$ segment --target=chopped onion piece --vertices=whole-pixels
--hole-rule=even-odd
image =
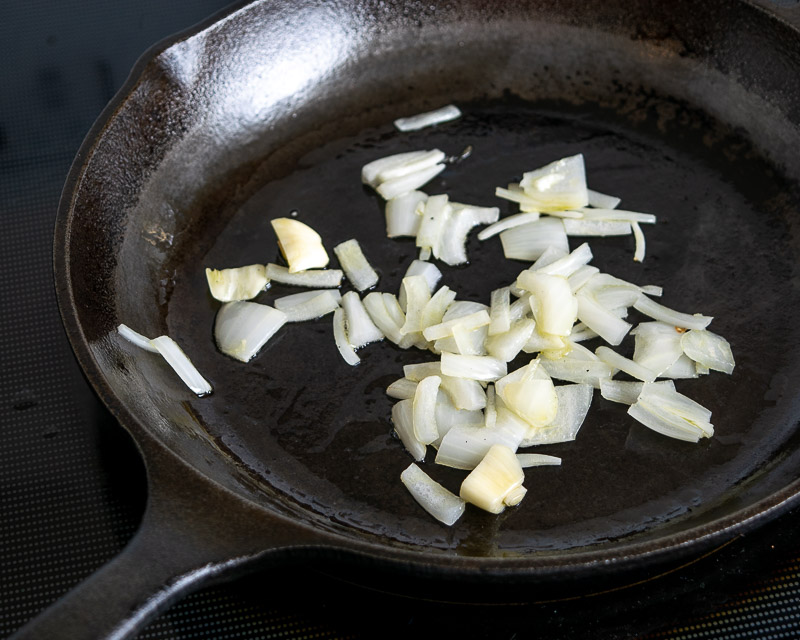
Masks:
[[[541,359],[542,366],[552,378],[580,384],[587,384],[599,389],[602,380],[609,380],[615,374],[615,369],[603,361],[583,361],[564,358],[558,360]]]
[[[541,215],[537,212],[522,212],[504,218],[480,231],[477,236],[479,240],[483,241],[498,234],[503,231],[531,222],[537,221]]]
[[[265,265],[258,264],[241,267],[218,270],[206,268],[205,272],[210,292],[213,297],[222,302],[227,302],[239,300],[249,300],[253,298],[266,288],[268,284]]]
[[[408,399],[413,399],[416,392],[417,382],[412,381],[407,378],[400,378],[389,385],[386,390],[387,395],[393,398],[401,400]]]
[[[641,262],[644,260],[646,247],[645,237],[638,222],[631,222],[631,227],[635,240],[635,246],[634,261]]]
[[[620,204],[621,200],[620,198],[608,195],[589,189],[587,189],[588,201],[589,206],[598,208],[615,209]]]
[[[509,259],[516,259],[528,261],[537,260],[547,248],[552,246],[562,251],[566,254],[569,250],[567,236],[564,229],[563,221],[557,218],[547,217],[500,232],[500,237],[505,257]]]
[[[431,262],[415,259],[410,264],[404,276],[405,277],[416,276],[418,275],[423,276],[428,284],[431,295],[435,291],[436,287],[442,276],[442,274],[438,267]]]
[[[670,367],[661,374],[661,377],[673,379],[692,379],[697,378],[700,374],[697,368],[696,363],[687,356],[683,354]]]
[[[429,196],[423,192],[414,190],[397,196],[387,201],[385,208],[385,213],[387,237],[392,238],[399,237],[416,236],[420,227],[421,218],[417,213],[417,207],[425,202]]]
[[[413,425],[413,399],[401,400],[393,405],[391,413],[393,426],[396,433],[406,449],[416,461],[422,461],[426,453],[426,446],[417,440],[414,434]]]
[[[309,270],[290,273],[288,268],[276,264],[270,263],[266,265],[266,275],[269,280],[295,286],[318,288],[336,288],[340,286],[344,274],[342,270],[334,269]]]
[[[510,315],[510,291],[508,287],[503,287],[492,291],[490,302],[490,321],[488,331],[490,336],[507,332],[510,328],[511,324]]]
[[[579,211],[583,214],[584,219],[589,220],[623,221],[633,223],[643,223],[652,224],[656,222],[656,216],[652,214],[608,208],[583,208]]]
[[[707,330],[698,330],[694,329],[683,333],[680,338],[680,343],[684,353],[698,364],[707,368],[731,374],[736,366],[729,342],[722,337]]]
[[[506,362],[489,356],[465,355],[443,352],[441,356],[441,369],[443,374],[454,377],[465,378],[480,381],[494,381],[506,375],[507,371]]]
[[[407,175],[383,182],[375,189],[386,201],[409,192],[417,190],[431,180],[445,169],[445,164],[437,164]]]
[[[667,307],[653,301],[643,294],[633,306],[642,313],[654,319],[669,323],[681,328],[692,329],[705,329],[714,318],[697,314],[691,315],[675,311]]]
[[[579,291],[576,295],[578,305],[577,318],[611,345],[619,345],[632,326],[601,305],[589,294]]]
[[[424,309],[431,298],[430,290],[426,280],[423,276],[412,276],[403,278],[401,287],[404,292],[406,304],[405,315],[405,321],[400,330],[401,334],[405,335],[422,331],[421,321]]]
[[[398,324],[395,319],[388,311],[385,302],[384,296],[379,292],[372,292],[365,297],[362,302],[373,323],[388,339],[399,346],[403,343],[403,348],[407,348],[411,345],[404,342],[405,338],[400,332],[402,324]]]
[[[714,430],[710,422],[711,412],[707,409],[684,395],[663,385],[653,384],[645,384],[636,403],[629,407],[628,414],[649,428],[667,436],[687,441],[696,442],[702,437],[712,437]]]
[[[246,301],[238,301],[223,304],[217,313],[214,329],[214,334],[216,343],[221,352],[243,362],[247,362],[253,358],[273,335],[285,324],[287,317],[285,313],[270,306]]]
[[[423,444],[427,445],[437,440],[439,436],[435,413],[435,409],[441,378],[434,375],[425,378],[418,383],[413,400],[413,428],[416,439]]]
[[[380,184],[406,177],[435,166],[444,161],[446,156],[441,150],[435,149],[421,155],[385,168],[380,171],[376,177],[376,181]]]
[[[382,340],[384,335],[371,319],[362,301],[356,292],[350,290],[342,298],[342,306],[344,310],[347,341],[353,348],[357,349],[373,342]]]
[[[315,319],[333,312],[340,305],[341,295],[337,290],[324,289],[294,294],[275,299],[273,303],[276,308],[285,313],[287,322],[300,322]]]
[[[486,406],[484,410],[484,426],[491,429],[495,427],[497,418],[496,403],[496,391],[494,385],[488,385],[486,391]]]
[[[414,463],[413,463],[400,474],[401,481],[411,494],[414,499],[432,516],[447,526],[451,526],[463,515],[466,502],[433,480]]]
[[[527,468],[539,466],[561,466],[561,458],[554,456],[541,454],[523,453],[517,453],[516,456],[522,468]]]
[[[530,430],[521,443],[520,447],[560,443],[575,440],[589,410],[593,395],[593,389],[591,385],[585,384],[572,384],[555,387],[556,394],[558,401],[558,410],[554,419],[548,424],[537,429]]]
[[[539,368],[539,359],[531,361],[525,366],[507,375],[495,385],[497,393],[502,400],[505,406],[519,416],[532,427],[539,427],[549,424],[556,416],[558,409],[558,400],[553,383],[544,370]]]
[[[547,334],[540,334],[538,331],[534,330],[526,343],[523,347],[523,351],[527,353],[534,353],[538,352],[562,350],[566,347],[564,337]]]
[[[395,120],[394,124],[397,129],[402,132],[413,131],[454,120],[461,116],[461,111],[454,105],[451,104],[439,109],[418,114],[413,116],[400,118]]]
[[[524,191],[525,195],[538,201],[544,209],[572,209],[588,205],[588,193],[586,185],[585,170],[583,156],[579,154],[558,160],[536,170],[524,173],[520,185]]]
[[[506,362],[512,361],[528,343],[534,331],[536,324],[533,319],[526,318],[515,323],[506,333],[490,336],[486,341],[486,349],[488,354]]]
[[[499,444],[509,448],[512,452],[516,450],[522,438],[522,429],[504,426],[497,426],[490,428],[483,426],[455,426],[449,430],[440,443],[435,461],[438,464],[458,469],[469,470],[474,469],[481,461],[492,447]]]
[[[484,390],[480,383],[476,380],[442,375],[442,379],[441,388],[449,397],[455,407],[460,410],[467,411],[474,411],[482,409],[486,406],[486,395]]]
[[[357,290],[362,292],[375,286],[378,281],[378,275],[369,263],[365,257],[358,241],[353,238],[334,247],[334,252],[339,260],[340,264],[348,279]]]
[[[425,156],[429,151],[419,150],[418,151],[406,152],[397,154],[377,159],[363,166],[361,174],[362,182],[374,188],[379,185],[378,175],[382,172],[390,168],[400,166]]]
[[[539,333],[553,335],[568,336],[576,320],[578,311],[578,303],[566,277],[558,275],[549,275],[541,272],[522,271],[515,284],[520,288],[531,292],[530,303]]]
[[[434,294],[426,304],[422,312],[421,325],[426,328],[441,323],[442,319],[448,308],[453,302],[456,296],[456,292],[451,290],[447,286],[443,286]]]
[[[467,331],[469,331],[490,324],[490,317],[484,308],[481,310],[465,316],[461,316],[438,324],[426,327],[423,331],[423,335],[427,340],[432,341],[449,336],[453,335],[453,329],[458,326]]]
[[[522,484],[524,480],[524,473],[512,449],[503,445],[493,445],[483,459],[463,481],[460,491],[460,496],[465,500],[491,513],[497,514],[502,512],[506,506],[513,506],[519,503],[524,496],[526,491]]]
[[[671,367],[683,353],[681,345],[681,335],[674,326],[661,322],[654,321],[641,323],[630,333],[635,334],[635,347],[633,357],[634,361],[651,370],[659,376]]]
[[[150,339],[134,331],[124,324],[120,324],[117,328],[119,334],[128,341],[143,349],[154,353],[158,353],[158,349],[152,345]]]
[[[569,255],[568,250],[564,250],[563,248],[550,245],[547,247],[543,253],[538,257],[528,270],[531,271],[536,271],[542,269],[555,262]]]
[[[447,220],[451,213],[452,208],[449,203],[447,195],[438,195],[434,196],[430,196],[425,203],[421,218],[421,223],[416,238],[416,246],[422,248],[431,248],[435,253],[437,248]]]
[[[609,348],[604,346],[600,346],[595,350],[596,355],[604,362],[613,368],[618,369],[627,373],[633,377],[646,382],[653,382],[657,376],[656,372],[615,352]]]
[[[567,236],[586,236],[601,237],[630,235],[632,232],[631,223],[625,221],[605,220],[577,219],[565,219],[563,222],[564,229]]]
[[[467,237],[471,229],[478,225],[495,222],[499,216],[499,208],[476,207],[454,204],[450,215],[445,224],[443,232],[439,237],[438,245],[433,247],[433,255],[452,266],[467,263],[466,247]]]
[[[602,397],[610,401],[629,405],[634,404],[637,400],[645,382],[636,381],[602,380],[600,386],[600,390]],[[654,384],[668,385],[671,389],[675,389],[674,383],[670,380],[654,382]]]
[[[458,409],[454,404],[447,393],[440,388],[437,398],[435,409],[435,414],[436,422],[440,438],[432,443],[434,447],[438,448],[444,435],[452,428],[458,426],[468,426],[479,427],[485,424],[484,414],[480,409],[474,410],[466,410]]]
[[[340,307],[335,310],[333,316],[333,331],[335,344],[340,354],[345,361],[352,366],[354,366],[360,363],[360,359],[353,348],[348,341],[345,320],[345,311]]]
[[[568,278],[572,291],[575,292],[579,291],[593,276],[599,273],[599,269],[591,265],[584,265],[571,274]]]
[[[163,357],[190,390],[200,397],[211,394],[213,390],[209,382],[205,380],[190,360],[174,340],[165,335],[151,340],[151,344]],[[235,304],[249,304],[247,303],[231,303]]]
[[[587,243],[583,243],[567,255],[540,267],[535,265],[529,270],[539,273],[551,275],[562,276],[568,278],[572,275],[579,269],[585,266],[591,261],[593,256],[590,248]]]
[[[295,219],[289,218],[277,218],[270,221],[276,234],[281,251],[289,265],[289,273],[295,273],[311,269],[325,267],[329,261],[328,255],[324,248],[321,238],[317,232],[307,225]]]

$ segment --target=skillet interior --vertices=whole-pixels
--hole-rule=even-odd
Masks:
[[[797,61],[797,33],[752,7],[725,3],[620,9],[592,2],[560,4],[557,13],[515,2],[500,8],[471,3],[438,10],[412,5],[256,3],[211,28],[170,47],[149,63],[91,151],[72,202],[67,267],[79,323],[89,348],[88,368],[100,373],[99,390],[132,432],[154,437],[209,478],[257,504],[356,540],[415,550],[430,563],[457,557],[521,558],[515,566],[566,562],[589,550],[611,559],[630,549],[652,551],[715,534],[775,506],[794,493],[799,342],[791,327],[797,306],[796,164],[798,91],[782,73]],[[493,189],[550,160],[583,151],[591,187],[622,196],[624,207],[658,213],[660,223],[648,231],[648,257],[642,266],[631,262],[632,243],[626,239],[591,240],[597,266],[623,278],[665,286],[665,304],[718,317],[712,327],[731,341],[737,358],[736,373],[680,383],[678,388],[713,409],[717,436],[697,446],[669,441],[632,424],[621,408],[597,399],[577,442],[545,450],[563,457],[563,467],[528,471],[529,495],[521,507],[496,517],[470,510],[452,530],[441,527],[420,510],[397,481],[410,460],[390,434],[389,401],[382,391],[406,363],[431,358],[382,344],[364,349],[362,365],[353,369],[342,363],[333,345],[329,320],[286,327],[255,361],[243,366],[216,353],[211,334],[216,305],[206,293],[203,269],[277,260],[269,219],[293,211],[321,232],[327,247],[356,236],[382,274],[380,289],[394,292],[413,253],[411,244],[384,239],[381,202],[359,184],[359,167],[370,159],[402,150],[438,147],[455,154],[469,143],[475,154],[426,187],[465,202],[494,205]],[[112,332],[121,321],[148,335],[175,336],[216,389],[211,398],[195,399],[160,361],[123,343]],[[467,298],[486,300],[489,290],[510,281],[524,265],[503,261],[498,242],[472,241],[468,269],[443,268],[446,283]],[[393,117],[456,101],[467,114],[461,121],[414,134],[399,135],[390,127]],[[454,490],[463,474],[435,467],[431,474]],[[276,286],[259,298],[266,303],[288,290]],[[731,26],[723,33],[714,29],[723,13]]]

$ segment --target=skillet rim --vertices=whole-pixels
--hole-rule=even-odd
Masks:
[[[207,18],[152,45],[137,60],[124,83],[99,115],[87,133],[69,170],[58,206],[54,228],[53,266],[57,301],[67,337],[84,375],[102,402],[133,439],[147,469],[148,504],[158,489],[153,483],[152,459],[147,450],[151,447],[208,483],[227,498],[250,506],[287,526],[303,529],[319,541],[319,548],[405,568],[423,574],[435,571],[448,578],[507,577],[546,579],[550,577],[580,576],[602,567],[612,573],[699,556],[782,515],[800,503],[800,477],[776,492],[726,516],[648,541],[612,542],[599,546],[553,553],[543,556],[491,557],[457,555],[432,551],[425,547],[398,547],[334,531],[325,530],[278,513],[269,507],[230,490],[172,451],[150,432],[113,392],[91,351],[79,320],[69,264],[72,216],[82,179],[95,151],[103,142],[105,132],[136,88],[154,66],[158,57],[175,45],[211,32],[218,23],[249,7],[264,4],[271,0],[239,0]],[[740,2],[793,30],[799,30],[777,11],[771,11],[756,0],[740,0]],[[264,553],[275,550],[266,546]],[[303,544],[297,549],[310,548]]]

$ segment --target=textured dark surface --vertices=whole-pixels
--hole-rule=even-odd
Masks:
[[[18,47],[5,57],[30,63],[6,69],[11,87],[2,97],[0,148],[4,274],[20,274],[3,280],[3,380],[7,398],[3,405],[2,484],[2,633],[10,632],[116,553],[132,534],[143,506],[144,481],[141,466],[129,440],[86,389],[63,338],[50,286],[50,233],[57,195],[78,141],[140,51],[157,38],[216,9],[201,4],[194,15],[143,5],[128,10],[82,7],[79,21],[58,14],[53,7],[30,5],[25,17],[3,20],[3,46]],[[760,573],[746,583],[749,590],[701,627],[672,633],[664,637],[736,637],[734,633],[765,637],[790,637],[797,631],[794,578],[797,547],[789,533],[796,524],[790,517],[729,547],[715,560],[682,573],[675,583],[630,592],[607,610],[620,616],[628,604],[661,603],[672,592],[692,592],[697,604],[692,621],[740,587],[740,573],[753,570],[752,558],[761,558]],[[182,602],[142,633],[146,637],[338,637],[357,632],[352,603],[341,603],[334,593],[348,592],[312,574],[281,571],[202,592]],[[420,633],[454,610],[419,606],[409,616],[389,597],[379,598],[371,606],[388,609],[393,625]],[[526,616],[512,615],[497,621],[497,637],[524,636]],[[556,630],[570,627],[558,614],[570,607],[562,605],[537,609],[537,618]],[[583,621],[584,636],[601,637],[620,622],[615,619]],[[490,637],[486,623],[452,623]],[[622,638],[636,633],[635,623],[619,632]],[[640,629],[672,622],[650,619]],[[694,590],[706,584],[714,588],[709,594]],[[91,37],[77,35],[79,29],[93,29]],[[114,24],[128,39],[112,35]],[[362,637],[376,637],[374,627]],[[85,54],[89,42],[98,49]],[[74,48],[65,48],[71,36]]]

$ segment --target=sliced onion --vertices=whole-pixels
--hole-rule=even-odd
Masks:
[[[267,287],[268,283],[265,265],[257,264],[241,267],[218,270],[206,268],[205,272],[210,292],[213,297],[222,302],[227,302],[239,300],[251,300]]]
[[[448,195],[438,195],[434,196],[430,196],[425,203],[421,218],[421,223],[416,238],[416,246],[422,248],[431,248],[435,253],[437,248],[446,223],[451,214],[452,208],[448,201]]]
[[[681,345],[681,335],[674,326],[661,322],[654,321],[641,323],[631,332],[635,337],[635,348],[633,357],[634,361],[651,370],[659,376],[671,367],[683,353]]]
[[[402,344],[403,348],[407,348],[411,345],[405,343],[405,336],[399,332],[402,324],[398,324],[395,319],[388,311],[385,302],[384,296],[379,292],[373,292],[364,297],[362,302],[373,323],[388,339],[399,346]]]
[[[497,220],[499,216],[499,208],[488,208],[464,206],[454,206],[451,213],[439,238],[438,245],[433,248],[433,255],[451,266],[463,264],[468,261],[466,250],[467,237],[471,229],[478,225],[488,224]]]
[[[657,376],[657,373],[640,364],[617,353],[605,346],[601,346],[596,349],[595,353],[600,359],[611,367],[618,369],[627,373],[633,377],[646,382],[653,382]]]
[[[441,380],[439,376],[433,375],[425,378],[418,383],[413,400],[413,423],[414,435],[419,442],[426,445],[436,441],[439,437],[435,409]]]
[[[485,427],[457,426],[451,429],[443,438],[439,446],[438,452],[435,460],[437,464],[458,469],[469,470],[474,469],[481,461],[492,446],[500,444],[508,447],[515,452],[522,438],[520,430],[512,427],[500,426],[490,429]]]
[[[416,461],[423,461],[426,453],[426,446],[417,440],[414,434],[413,425],[413,399],[402,400],[394,404],[391,412],[392,422],[396,433],[406,449]]]
[[[531,292],[531,304],[538,331],[543,334],[564,336],[569,335],[572,327],[576,320],[578,311],[578,303],[566,277],[558,275],[550,275],[540,272],[523,271],[519,276],[516,282],[518,287]]]
[[[583,384],[574,384],[555,387],[558,409],[555,418],[548,424],[530,431],[520,444],[520,447],[559,443],[575,440],[589,410],[593,395],[593,389],[591,385]]]
[[[661,373],[661,377],[672,379],[692,379],[696,378],[700,375],[696,363],[683,353],[668,369]]]
[[[309,287],[314,288],[334,288],[339,287],[344,276],[343,271],[336,269],[309,270],[290,273],[288,268],[272,263],[266,264],[266,275],[269,280],[295,286]]]
[[[625,221],[607,220],[575,219],[565,219],[563,222],[564,229],[567,236],[586,236],[601,237],[630,235],[632,232],[631,223]]]
[[[485,424],[484,414],[480,409],[472,410],[468,410],[458,409],[444,390],[440,388],[437,398],[435,409],[435,415],[437,427],[440,436],[438,440],[432,443],[438,450],[442,437],[452,428],[456,426],[470,426],[479,427]]]
[[[539,466],[561,466],[561,458],[553,456],[541,454],[523,453],[517,453],[516,456],[522,468],[529,468]]]
[[[598,208],[615,209],[620,204],[621,200],[620,198],[608,195],[589,189],[587,189],[588,201],[589,206]]]
[[[602,397],[610,401],[629,405],[634,404],[637,400],[645,382],[636,381],[602,380],[600,386],[600,390]],[[671,380],[657,381],[653,384],[667,385],[674,390],[675,386]]]
[[[667,307],[653,301],[646,296],[642,295],[634,306],[640,312],[654,319],[669,323],[681,328],[692,329],[705,329],[714,318],[697,314],[691,315],[675,311]]]
[[[432,296],[423,309],[421,320],[421,326],[426,328],[440,324],[448,308],[454,301],[456,296],[456,292],[451,290],[447,286],[443,286]]]
[[[579,291],[576,296],[578,306],[577,313],[577,318],[611,345],[619,345],[632,326],[598,303],[593,296]]]
[[[510,312],[510,291],[508,287],[503,287],[492,291],[490,301],[490,312],[489,310],[490,322],[488,332],[488,336],[504,333],[509,330],[511,325]]]
[[[378,177],[380,173],[392,167],[400,166],[424,156],[429,152],[424,150],[417,150],[419,151],[406,152],[377,159],[369,163],[362,168],[361,177],[363,183],[373,187],[377,187],[379,183]]]
[[[215,322],[214,333],[216,343],[221,352],[243,362],[247,362],[255,356],[272,336],[284,325],[287,319],[286,314],[281,311],[266,305],[245,301],[227,303],[221,306],[217,314]]]
[[[684,353],[698,364],[707,368],[731,374],[735,366],[734,360],[730,345],[724,338],[707,330],[695,330],[684,332],[680,338],[680,343]]]
[[[523,212],[509,216],[492,224],[479,232],[477,236],[479,240],[483,241],[496,235],[503,231],[531,222],[538,220],[540,216],[539,212]]]
[[[386,390],[387,395],[390,397],[401,400],[408,399],[413,399],[416,389],[418,383],[410,380],[407,378],[400,378],[389,385]]]
[[[480,381],[494,381],[506,375],[507,371],[506,362],[489,356],[465,355],[443,352],[441,356],[441,367],[442,373],[449,376]]]
[[[369,263],[364,255],[359,243],[356,239],[351,239],[334,247],[334,251],[346,276],[355,289],[362,292],[375,286],[379,280],[378,275]]]
[[[714,430],[710,422],[711,414],[709,410],[685,396],[663,385],[645,384],[636,403],[629,407],[628,414],[649,428],[670,437],[693,442],[697,442],[702,437],[712,437]]]
[[[631,227],[635,240],[635,246],[634,261],[639,262],[643,261],[645,256],[646,246],[645,237],[638,222],[631,222]]]
[[[432,341],[451,336],[455,327],[461,327],[463,330],[470,331],[490,324],[490,317],[484,308],[481,310],[471,314],[455,318],[435,325],[427,326],[423,331],[423,335],[427,340]]]
[[[486,341],[486,349],[489,355],[508,362],[512,361],[528,343],[534,331],[536,324],[533,319],[522,319],[514,324],[506,333],[490,336]]]
[[[579,291],[593,276],[599,273],[599,269],[591,265],[584,265],[578,269],[568,277],[571,289],[575,292]]]
[[[404,178],[435,166],[444,161],[446,157],[442,150],[435,149],[426,152],[420,156],[412,158],[401,163],[396,163],[391,166],[381,169],[376,178],[379,185],[393,180]]]
[[[547,248],[552,246],[562,251],[566,254],[569,250],[567,237],[562,220],[555,218],[548,217],[500,232],[500,237],[505,257],[509,259],[516,259],[528,261],[533,261],[540,257]]]
[[[337,290],[324,289],[299,293],[277,298],[273,302],[275,308],[285,313],[287,322],[297,322],[315,319],[333,312],[340,305],[341,295]]]
[[[417,276],[423,276],[428,284],[431,295],[435,291],[438,283],[441,280],[442,274],[438,267],[431,262],[415,259],[410,264],[406,272],[404,277]]]
[[[309,226],[293,218],[276,218],[271,220],[271,224],[276,234],[281,251],[289,266],[289,273],[295,273],[306,270],[325,267],[329,261],[328,255],[324,248],[321,238],[318,233]]]
[[[579,269],[587,265],[592,260],[593,255],[589,246],[587,243],[583,243],[570,253],[565,256],[547,264],[540,266],[535,265],[530,269],[539,273],[557,276],[562,276],[568,278],[572,275]]]
[[[342,298],[342,306],[344,311],[347,341],[353,348],[357,349],[373,342],[382,340],[385,336],[372,321],[364,305],[356,292],[349,291]]]
[[[437,164],[407,175],[383,182],[375,189],[386,201],[409,192],[417,190],[435,177],[445,169],[445,164]]]
[[[604,208],[583,208],[580,210],[585,220],[596,220],[617,221],[635,223],[643,223],[652,224],[656,222],[656,216],[652,214],[630,211],[616,209],[612,207]]]
[[[190,390],[200,397],[211,394],[213,390],[209,382],[205,380],[190,360],[174,340],[165,335],[151,340],[151,344],[163,357]],[[231,303],[235,304],[249,304],[247,303]]]
[[[563,358],[559,360],[541,359],[542,366],[552,378],[580,384],[587,384],[595,388],[599,388],[602,381],[610,379],[616,371],[612,367],[601,361],[582,361]]]
[[[417,214],[417,208],[427,200],[428,196],[423,192],[415,190],[401,194],[387,201],[385,208],[385,213],[387,236],[391,238],[408,236],[415,237],[418,232],[421,220],[421,216]]]
[[[544,209],[572,209],[588,205],[588,193],[586,185],[585,170],[583,156],[579,154],[550,163],[536,170],[524,173],[520,184],[526,195],[538,201]]]
[[[454,105],[451,104],[435,110],[397,119],[394,122],[395,127],[402,132],[415,131],[427,127],[455,120],[461,116],[461,111]]]
[[[150,339],[134,331],[124,324],[120,324],[117,328],[119,334],[128,341],[143,349],[154,353],[158,353],[158,349],[152,345]]]
[[[405,316],[405,321],[400,331],[403,335],[415,333],[422,331],[422,315],[425,307],[431,298],[430,290],[426,280],[423,276],[410,276],[404,278],[401,285],[406,303]]]
[[[414,499],[432,516],[447,526],[451,526],[463,515],[466,502],[433,480],[415,464],[412,464],[401,473],[401,481],[411,494]]]
[[[345,320],[345,311],[340,307],[335,310],[333,316],[333,333],[336,346],[340,354],[347,364],[354,366],[360,363],[360,359],[352,346],[348,342]]]

